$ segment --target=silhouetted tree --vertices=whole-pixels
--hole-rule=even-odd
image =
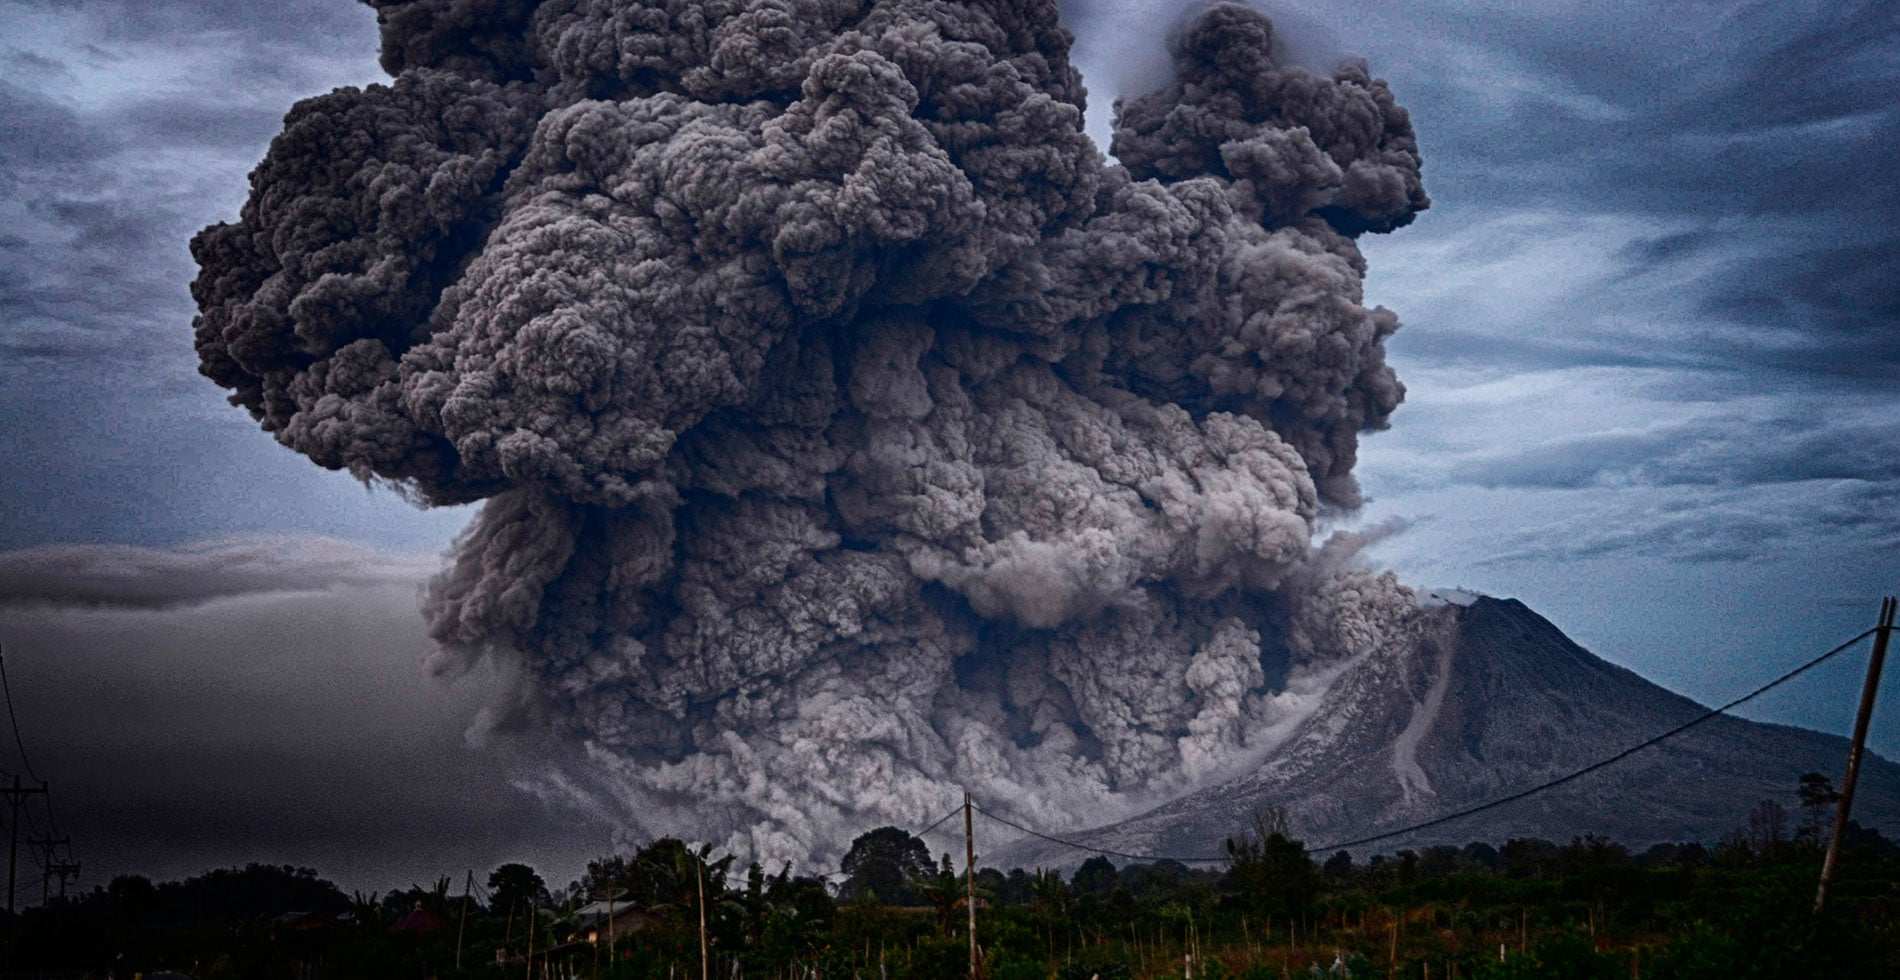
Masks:
[[[506,914],[518,905],[524,909],[536,903],[547,905],[549,898],[545,882],[529,865],[513,862],[500,865],[491,872],[487,880],[487,887],[491,894],[491,911],[500,914]]]
[[[1512,878],[1540,877],[1548,870],[1559,849],[1552,841],[1534,838],[1514,838],[1507,841],[1499,850],[1499,865],[1505,875]]]
[[[1398,882],[1402,885],[1409,885],[1415,882],[1419,876],[1419,855],[1415,851],[1408,849],[1402,849],[1396,856]]]
[[[1802,830],[1803,835],[1817,843],[1823,841],[1827,832],[1826,824],[1832,816],[1832,810],[1841,797],[1829,779],[1820,773],[1810,772],[1800,776],[1797,794],[1806,815],[1805,825]]]
[[[1351,878],[1354,867],[1352,856],[1348,851],[1340,850],[1327,859],[1323,866],[1324,875],[1329,883],[1336,885],[1343,884]]]
[[[1564,874],[1574,874],[1622,865],[1628,863],[1629,855],[1627,849],[1620,844],[1600,834],[1585,834],[1576,837],[1558,852],[1558,861]]]
[[[923,896],[935,914],[940,932],[945,936],[951,935],[957,920],[959,910],[965,897],[964,885],[954,869],[949,855],[945,852],[939,868],[930,874],[917,876],[911,883],[913,888]]]
[[[1114,865],[1105,856],[1095,855],[1084,861],[1074,874],[1072,880],[1073,889],[1081,895],[1108,896],[1120,883],[1120,878]]]
[[[1030,885],[1032,903],[1037,910],[1049,915],[1060,915],[1066,912],[1069,895],[1069,889],[1059,872],[1052,869],[1039,869],[1035,872]]]
[[[1460,852],[1461,857],[1469,866],[1495,872],[1500,866],[1500,855],[1498,849],[1489,844],[1482,842],[1473,842],[1466,845]]]
[[[1771,799],[1762,799],[1748,814],[1747,835],[1750,851],[1765,861],[1780,858],[1786,839],[1787,810],[1778,802]]]
[[[913,879],[930,875],[935,870],[926,845],[918,838],[899,828],[885,826],[858,836],[842,860],[840,868],[847,878],[840,891],[845,898],[859,898],[870,894],[886,904],[919,905],[923,899],[910,884]]]
[[[1316,900],[1324,885],[1319,866],[1313,862],[1300,842],[1275,831],[1262,838],[1250,834],[1225,841],[1230,863],[1225,887],[1257,912],[1276,917],[1295,916],[1308,909]]]

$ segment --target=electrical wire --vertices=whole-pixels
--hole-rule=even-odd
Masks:
[[[960,812],[963,808],[959,806],[954,808],[924,829],[914,835],[920,839],[933,831]]]
[[[7,680],[4,654],[0,652],[0,693],[4,693],[5,701],[17,751],[28,775],[35,781],[44,782],[31,765],[23,745],[10,691],[10,685]]]
[[[1568,783],[1611,765],[1704,723],[1793,679],[1849,649],[1878,631],[1879,627],[1868,629],[1752,691],[1620,752],[1530,788],[1444,815],[1378,834],[1306,848],[1308,853],[1319,853],[1346,849],[1413,833],[1513,803]],[[1138,854],[1091,846],[1049,835],[977,807],[978,812],[1026,834],[1073,849],[1141,861],[1174,861],[1182,863],[1213,863],[1228,861],[1228,857],[1182,856]]]
[[[1415,832],[1512,803],[1567,783],[1608,766],[1704,723],[1789,681],[1852,647],[1877,631],[1878,627],[1869,629],[1748,693],[1699,715],[1643,742],[1570,773],[1518,792],[1436,818],[1378,834],[1308,849],[1310,851],[1336,851]]]
[[[32,766],[25,749],[11,695],[10,684],[5,668],[4,652],[0,652],[0,694],[4,695],[10,726],[15,742],[16,751],[29,777],[45,787],[45,781]],[[39,794],[41,805],[45,809],[50,835],[57,836],[59,832],[59,824],[53,806],[50,792]],[[34,835],[39,835],[39,828],[32,815],[30,801],[22,808],[26,815],[28,825]],[[9,779],[17,779],[17,775],[1,768],[0,774]],[[68,860],[72,859],[69,846]]]
[[[1184,863],[1226,862],[1227,857],[1176,856],[1136,854],[1086,845],[1052,836],[1032,829],[979,807],[973,807],[976,811],[990,818],[1024,833],[1061,845],[1080,850],[1141,861],[1174,861]]]

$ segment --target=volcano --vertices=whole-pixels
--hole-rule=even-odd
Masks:
[[[1220,855],[1222,840],[1243,832],[1261,807],[1284,807],[1293,833],[1320,852],[1330,844],[1399,829],[1526,789],[1605,759],[1707,712],[1707,708],[1589,652],[1514,598],[1462,597],[1433,612],[1441,620],[1421,643],[1394,645],[1365,654],[1336,677],[1316,709],[1253,770],[1166,803],[1125,821],[1058,835],[1092,848],[1136,854],[1191,857]],[[1666,841],[1714,841],[1745,824],[1749,809],[1768,798],[1796,813],[1798,777],[1812,771],[1837,779],[1849,750],[1846,738],[1722,715],[1575,781],[1510,804],[1356,848],[1363,853],[1519,837],[1567,841],[1581,834],[1600,834],[1635,848]],[[1868,753],[1852,814],[1863,825],[1890,828],[1900,824],[1900,765]],[[992,862],[1003,866],[1073,866],[1090,855],[1028,836],[1000,848]]]

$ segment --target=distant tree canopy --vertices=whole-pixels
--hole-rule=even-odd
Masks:
[[[841,863],[841,869],[847,877],[840,892],[845,898],[872,896],[885,904],[906,905],[923,904],[923,898],[912,885],[913,880],[930,877],[937,872],[927,847],[922,840],[899,828],[886,825],[856,837]]]
[[[1271,812],[1229,841],[1224,868],[1160,861],[1116,867],[1105,855],[1084,859],[1071,875],[1049,868],[978,869],[976,921],[988,980],[1178,980],[1191,963],[1196,980],[1269,980],[1280,977],[1462,976],[1475,980],[1603,980],[1640,974],[1653,980],[1900,976],[1900,939],[1891,909],[1900,880],[1900,848],[1874,830],[1847,823],[1839,884],[1825,917],[1809,915],[1822,840],[1782,833],[1772,806],[1758,806],[1714,852],[1698,843],[1658,844],[1637,853],[1604,836],[1427,846],[1358,861],[1346,850],[1330,854],[1323,871]],[[530,929],[524,902],[542,896],[540,876],[525,864],[502,865],[487,880],[499,898],[492,910],[461,905],[451,877],[351,900],[307,869],[253,865],[166,883],[125,875],[78,896],[26,908],[16,926],[16,967],[29,975],[132,975],[170,969],[213,980],[309,975],[309,967],[352,980],[521,980],[530,944],[557,969],[602,980],[676,980],[697,975],[707,954],[712,977],[946,980],[967,976],[967,879],[951,856],[908,881],[918,900],[904,909],[869,901],[838,903],[822,879],[751,865],[740,875],[708,845],[661,839],[629,854],[598,858],[567,893],[575,901],[604,885],[643,910],[638,927],[612,933],[613,959],[585,945],[594,920],[565,902],[545,903]],[[846,863],[863,895],[905,896],[896,874],[923,864],[923,842],[892,827],[861,836]],[[453,929],[391,929],[417,905]]]
[[[662,838],[637,851],[628,867],[628,876],[625,882],[629,890],[629,901],[646,907],[695,908],[702,888],[709,903],[725,890],[727,872],[735,859],[731,854],[715,860],[711,859],[711,845],[702,845],[696,850],[677,838]]]
[[[117,916],[130,921],[166,923],[235,921],[252,916],[280,914],[291,911],[339,912],[350,907],[349,899],[330,881],[320,878],[314,869],[254,864],[241,868],[218,869],[182,880],[155,885],[140,874],[117,876],[108,885],[104,892]]]
[[[1077,893],[1084,895],[1107,896],[1122,882],[1114,865],[1106,856],[1096,855],[1083,862],[1074,874],[1071,884]]]
[[[1243,903],[1261,914],[1283,918],[1303,912],[1316,901],[1325,884],[1320,868],[1307,854],[1303,845],[1278,831],[1264,837],[1248,836],[1226,841],[1230,864],[1226,885]]]
[[[1191,964],[1195,980],[1270,980],[1285,976],[1604,980],[1637,974],[1655,980],[1900,976],[1900,930],[1894,927],[1893,896],[1900,893],[1900,846],[1850,820],[1843,831],[1840,873],[1826,916],[1810,915],[1822,837],[1789,830],[1802,813],[1771,798],[1713,850],[1695,842],[1656,844],[1637,853],[1606,837],[1586,833],[1563,843],[1529,837],[1468,845],[1427,844],[1357,861],[1351,851],[1332,852],[1321,870],[1276,811],[1266,811],[1228,842],[1225,867],[1165,860],[1116,866],[1104,855],[1074,855],[1075,870],[981,868],[976,872],[977,928],[987,980],[1179,980]],[[451,876],[376,894],[347,897],[309,869],[253,865],[160,884],[133,874],[23,910],[14,928],[18,975],[127,976],[170,969],[213,980],[322,975],[353,980],[521,980],[531,944],[541,965],[600,980],[681,980],[706,968],[712,977],[950,980],[967,976],[968,879],[953,854],[931,863],[920,839],[888,826],[859,837],[846,860],[846,890],[877,899],[839,903],[823,879],[752,865],[735,875],[734,857],[669,838],[589,862],[586,874],[551,902],[539,874],[523,863],[502,864],[486,879],[496,898],[491,909],[463,904]],[[608,889],[642,911],[637,926],[608,932],[612,954],[585,944],[599,918],[577,914],[578,904]],[[393,929],[418,905],[448,928]],[[1831,787],[1809,778],[1802,799],[1831,807]],[[526,903],[543,903],[530,928]]]
[[[525,907],[537,904],[549,904],[549,897],[545,883],[539,874],[525,864],[511,862],[500,865],[491,872],[487,880],[487,885],[492,897],[491,910],[499,914],[504,914],[517,905]]]

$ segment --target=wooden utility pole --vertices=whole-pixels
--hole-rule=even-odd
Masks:
[[[1900,601],[1893,597],[1883,598],[1873,649],[1864,683],[1833,828],[1833,833],[1828,842],[1817,889],[1814,911],[1817,915],[1823,911],[1829,888],[1837,865],[1841,843],[1848,821],[1866,738],[1876,698],[1885,658]]]
[[[703,859],[695,857],[696,869],[696,882],[698,889],[699,935],[702,960],[702,980],[709,980],[708,942],[705,903],[705,864]]]
[[[67,862],[54,864],[48,870],[51,875],[59,878],[58,897],[64,900],[66,896],[66,887],[68,879],[76,879],[80,873],[82,867],[80,863],[67,861]]]
[[[46,904],[50,899],[50,881],[56,873],[55,868],[60,866],[56,859],[57,849],[63,846],[70,849],[70,837],[49,835],[30,838],[28,844],[40,849],[41,857],[39,862],[42,868],[43,889],[42,894],[42,905]]]
[[[968,916],[969,970],[970,980],[979,980],[979,959],[976,932],[976,897],[974,883],[973,807],[970,794],[966,791],[964,801],[966,840],[966,874],[967,882],[966,901]]]
[[[529,980],[533,980],[533,956],[536,927],[538,922],[538,895],[533,898],[531,905],[531,912],[527,926],[528,934],[526,960],[527,965],[526,976]]]
[[[469,894],[472,889],[472,869],[469,869],[465,880],[465,888],[457,937],[456,957],[455,961],[457,970],[461,969],[462,953],[469,899]]]
[[[49,791],[43,779],[38,787],[23,787],[19,775],[13,775],[10,786],[0,788],[11,807],[10,834],[10,848],[7,905],[8,919],[14,922],[15,904],[15,886],[19,838],[20,814],[27,797],[37,794],[44,795]]]
[[[1389,965],[1389,976],[1396,978],[1397,972],[1398,917],[1397,909],[1394,909],[1391,921]]]

